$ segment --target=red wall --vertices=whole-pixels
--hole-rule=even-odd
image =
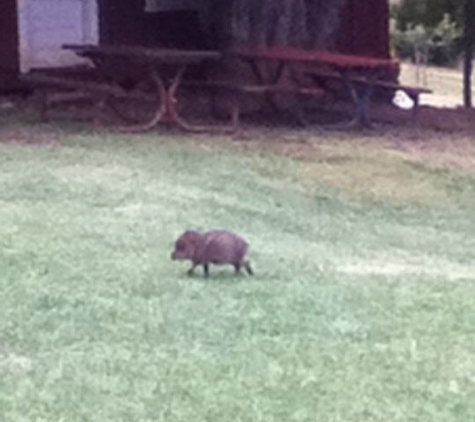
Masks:
[[[389,4],[388,0],[347,0],[348,4],[342,15],[340,37],[337,48],[339,52],[344,53],[383,58],[387,58],[390,56],[389,43]]]
[[[186,12],[145,14],[143,10],[143,0],[99,0],[101,29],[101,43],[155,45],[180,48],[199,48],[206,45],[213,46],[215,40],[204,40],[204,35],[198,29],[198,22],[195,17]],[[342,13],[339,37],[337,44],[337,51],[344,53],[383,58],[389,58],[389,0],[347,0],[347,4]],[[13,2],[16,0],[0,0],[0,2]]]
[[[137,44],[142,44],[144,36],[144,23],[143,2],[139,0],[99,0],[100,41],[102,44],[127,44],[132,45]]]
[[[99,0],[100,20],[100,43],[105,44],[123,44],[149,46],[159,46],[173,48],[202,48],[206,46],[207,42],[203,33],[200,29],[197,13],[185,11],[154,13],[147,13],[143,11],[144,5],[142,0]]]

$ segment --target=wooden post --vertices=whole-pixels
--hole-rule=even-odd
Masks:
[[[463,91],[464,97],[464,105],[467,109],[472,107],[472,77],[475,41],[475,0],[465,0],[464,9],[464,15],[465,19],[464,26],[464,85]]]

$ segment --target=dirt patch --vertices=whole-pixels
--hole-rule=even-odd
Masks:
[[[453,168],[475,173],[475,142],[468,138],[453,139],[440,136],[429,141],[399,142],[397,148],[404,154],[405,158],[415,162],[439,168]]]
[[[264,128],[257,126],[247,126],[243,133],[236,138],[245,150],[264,150],[279,155],[305,161],[321,161],[327,163],[340,164],[344,161],[354,160],[358,156],[382,152],[399,155],[401,159],[423,164],[430,167],[459,169],[475,173],[475,110],[455,109],[445,109],[430,107],[423,107],[416,121],[407,121],[409,113],[405,112],[402,119],[400,110],[395,111],[391,107],[379,111],[374,120],[374,128],[366,130],[336,130],[326,129],[319,125],[312,125],[304,129],[276,128]]]
[[[371,275],[375,276],[394,277],[403,275],[411,277],[423,277],[444,280],[451,282],[471,279],[473,273],[472,269],[467,266],[447,260],[442,262],[438,261],[433,263],[431,259],[423,257],[412,257],[404,261],[399,261],[385,257],[380,259],[367,260],[363,259],[346,262],[337,265],[337,271],[348,274],[358,276],[366,276]]]
[[[55,146],[59,146],[64,145],[60,139],[60,138],[50,133],[49,134],[36,133],[31,130],[19,130],[5,131],[0,133],[0,143],[10,144],[25,145],[40,145]]]
[[[361,147],[380,150],[385,149],[401,154],[405,159],[437,167],[449,167],[475,172],[475,142],[471,140],[475,131],[475,111],[461,108],[444,108],[428,106],[420,106],[417,116],[413,117],[411,111],[401,110],[389,104],[373,106],[370,112],[375,127],[370,130],[332,130],[326,123],[331,120],[340,121],[350,120],[354,107],[346,102],[332,104],[331,110],[313,110],[309,114],[313,121],[306,128],[292,126],[276,119],[268,121],[256,114],[250,119],[245,119],[242,125],[242,131],[234,136],[242,148],[248,150],[261,150],[300,160],[333,162],[352,159],[346,154],[342,155],[333,147],[344,143],[346,148],[355,145]],[[61,138],[50,131],[38,131],[33,127],[0,131],[0,142],[14,144],[61,145]],[[51,120],[68,118],[78,121],[90,120],[85,125],[91,126],[91,105],[78,103],[52,111]],[[98,131],[107,130],[120,124],[110,113],[106,113],[111,119]],[[5,107],[10,108],[15,105],[14,100],[7,100]],[[28,101],[20,101],[26,109],[32,108]],[[210,110],[203,104],[199,103],[199,110]],[[199,139],[208,139],[210,135],[200,135]],[[16,104],[16,110],[23,108]],[[165,130],[161,126],[157,131]]]
[[[417,127],[421,127],[441,131],[463,131],[475,133],[475,109],[468,109],[461,107],[454,108],[444,107],[421,106],[414,117],[411,111],[406,111],[398,109],[391,105],[379,105],[376,109],[372,110],[372,116],[376,121],[389,123],[406,126],[412,124]]]

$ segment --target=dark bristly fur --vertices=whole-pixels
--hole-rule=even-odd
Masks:
[[[222,265],[233,265],[236,274],[240,274],[241,267],[244,267],[249,275],[254,274],[246,256],[248,247],[247,243],[243,238],[232,232],[222,230],[220,231],[211,231],[202,233],[195,231],[187,231],[183,233],[175,243],[175,249],[171,257],[174,260],[192,260],[192,266],[188,272],[189,275],[193,275],[194,269],[198,266],[202,264],[206,278],[209,274],[209,264]]]

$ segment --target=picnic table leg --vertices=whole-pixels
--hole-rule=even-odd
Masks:
[[[247,59],[253,74],[255,77],[258,84],[263,85],[278,85],[286,68],[288,68],[287,62],[284,60],[279,60],[276,67],[273,72],[268,71],[265,76],[257,64],[257,60],[253,59]],[[307,126],[302,107],[298,107],[297,111],[287,110],[285,112],[280,108],[275,99],[275,94],[268,92],[265,95],[265,101],[270,110],[284,118],[289,115],[299,126]],[[292,73],[290,78],[293,78]]]
[[[351,79],[346,71],[341,72],[342,79],[348,91],[355,106],[355,117],[349,125],[363,127],[371,127],[371,123],[368,114],[368,110],[372,94],[374,90],[374,82],[376,79],[377,75],[371,75],[367,84],[360,84],[360,91],[358,88],[358,83],[351,80]]]
[[[157,99],[159,103],[155,112],[153,116],[149,121],[144,124],[122,127],[123,132],[132,132],[136,133],[149,131],[159,124],[160,122],[167,113],[168,109],[168,99],[167,90],[164,83],[162,79],[157,72],[153,69],[149,69],[149,75],[152,82],[156,90]]]
[[[43,122],[47,122],[49,119],[48,113],[49,105],[48,95],[46,90],[44,89],[40,89],[38,90],[39,102],[40,120]]]
[[[268,77],[264,76],[263,72],[260,69],[256,60],[250,59],[248,62],[252,71],[252,72],[256,79],[258,84],[263,85],[269,84],[270,85],[276,85],[282,76],[284,69],[285,65],[284,61],[278,61],[276,70],[271,74],[269,75],[270,72],[267,72]],[[281,113],[281,112],[273,97],[272,93],[265,93],[265,100],[267,104],[274,112]]]
[[[255,60],[248,60],[252,71],[257,80],[257,82],[261,84],[265,84],[268,78],[271,84],[275,84],[279,81],[282,76],[284,70],[285,64],[284,60],[278,61],[276,70],[273,73],[269,78],[264,77],[257,64]]]
[[[237,130],[239,119],[239,109],[236,101],[232,101],[231,106],[231,124],[226,126],[206,125],[195,125],[188,122],[182,117],[180,115],[176,107],[178,102],[177,95],[178,90],[187,66],[184,63],[178,70],[172,80],[172,82],[168,89],[166,100],[168,114],[172,122],[182,129],[191,132],[233,132]]]
[[[413,102],[412,116],[414,120],[417,116],[419,107],[419,92],[418,92],[415,90],[408,90],[407,93]]]

